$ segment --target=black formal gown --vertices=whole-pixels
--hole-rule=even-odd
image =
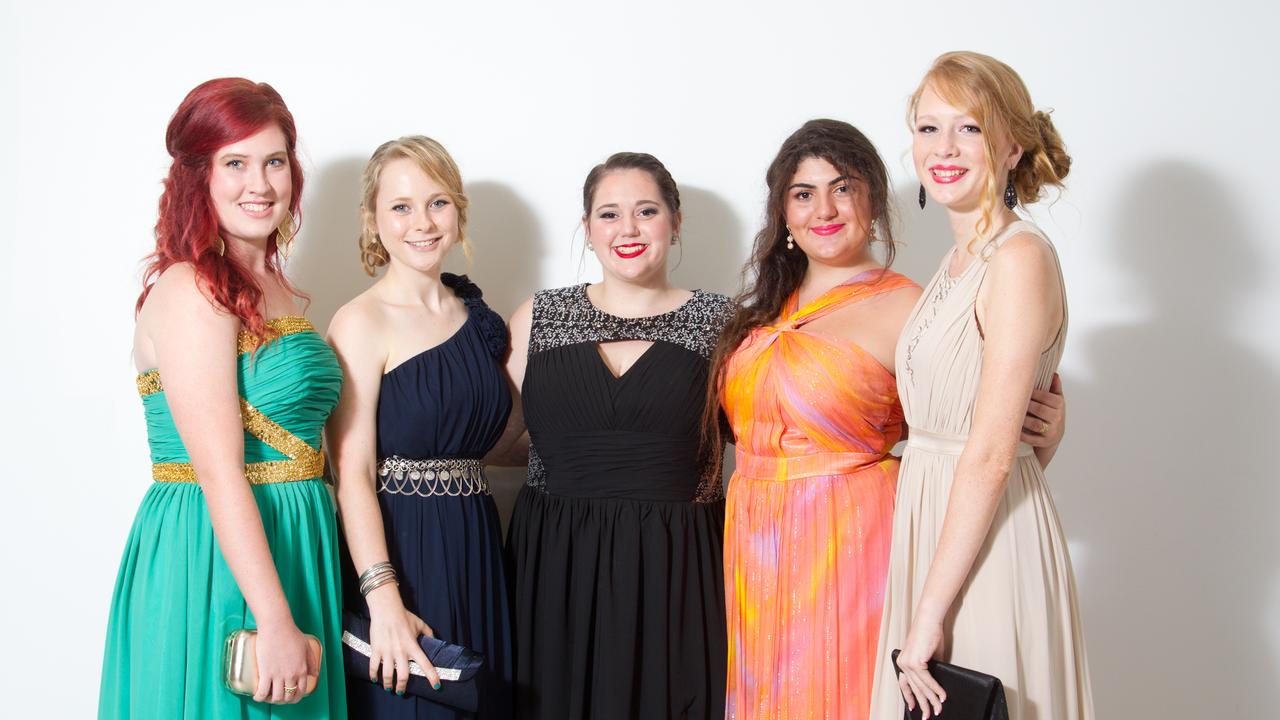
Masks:
[[[529,480],[517,499],[507,543],[513,566],[516,639],[517,717],[553,720],[588,718],[723,718],[726,658],[722,553],[724,513],[723,491],[700,447],[700,423],[705,400],[709,355],[733,308],[730,299],[700,291],[675,311],[647,318],[617,318],[594,307],[581,285],[535,294],[523,407],[532,442]],[[654,343],[621,377],[615,377],[599,355],[598,342],[645,339]]]
[[[484,303],[479,289],[465,278],[444,273],[441,280],[468,306],[468,319],[449,339],[403,362],[383,375],[377,412],[378,490],[390,560],[398,571],[401,594],[406,607],[424,620],[440,638],[485,653],[489,672],[479,717],[497,720],[512,717],[512,653],[509,609],[498,514],[479,461],[499,439],[512,407],[508,381],[501,363],[509,343],[504,321]],[[399,697],[366,680],[348,678],[348,700],[351,718],[448,719],[476,717],[411,696]],[[368,614],[357,588],[347,555],[347,606]]]

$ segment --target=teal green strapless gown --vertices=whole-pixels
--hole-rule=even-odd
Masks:
[[[144,497],[129,537],[115,587],[108,626],[99,704],[99,718],[346,718],[346,708],[341,647],[341,595],[336,520],[331,496],[322,479],[323,461],[319,451],[323,426],[339,397],[343,374],[331,350],[310,324],[302,318],[278,318],[268,324],[282,336],[251,355],[252,341],[242,334],[237,377],[245,422],[245,462],[273,558],[296,625],[321,640],[324,651],[317,690],[295,705],[270,705],[231,693],[222,684],[222,647],[229,632],[257,625],[216,543],[204,497],[174,424],[157,371],[145,373],[137,379],[145,411],[155,481]]]

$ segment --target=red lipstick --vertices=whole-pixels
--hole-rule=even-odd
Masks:
[[[637,257],[644,253],[648,248],[648,244],[637,243],[632,244],[620,245],[612,248],[613,252],[622,259],[632,259]]]
[[[831,236],[845,227],[844,223],[813,227],[812,226],[811,232],[820,236]]]

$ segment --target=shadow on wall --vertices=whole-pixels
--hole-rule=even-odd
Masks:
[[[305,190],[303,228],[300,234],[296,255],[289,264],[288,276],[313,299],[307,314],[323,335],[335,311],[373,283],[361,267],[358,240],[360,229],[360,178],[367,159],[352,157],[324,165],[309,180]]]
[[[479,181],[465,185],[469,201],[467,234],[475,255],[471,268],[467,269],[464,255],[460,252],[453,254],[446,263],[451,272],[467,273],[483,291],[486,302],[507,320],[516,307],[541,287],[541,262],[546,252],[537,219],[531,207],[505,184],[488,181]]]
[[[672,285],[688,289],[702,289],[721,293],[732,297],[738,293],[740,272],[750,253],[751,238],[730,204],[713,192],[689,185],[680,185],[680,194],[683,222],[680,247],[674,252],[680,262],[671,275]]]
[[[452,272],[466,272],[483,291],[486,302],[507,320],[515,308],[542,287],[541,271],[542,261],[547,252],[537,219],[531,207],[507,185],[489,181],[467,183],[466,190],[469,201],[467,232],[474,249],[474,260],[469,271],[461,251],[452,255],[446,264]],[[505,529],[516,497],[526,478],[526,468],[488,467],[486,474]]]
[[[1069,339],[1096,376],[1093,382],[1064,378],[1070,415],[1065,451],[1048,473],[1077,556],[1078,579],[1097,707],[1101,717],[1211,718],[1256,708],[1260,694],[1280,676],[1275,649],[1268,647],[1268,616],[1275,613],[1280,527],[1274,520],[1280,494],[1273,469],[1278,381],[1262,358],[1231,338],[1232,320],[1261,280],[1257,255],[1231,201],[1227,183],[1199,168],[1167,161],[1140,172],[1118,206],[1108,243],[1121,270],[1128,270],[1136,304],[1149,307],[1149,320]]]
[[[918,183],[900,184],[892,191],[891,206],[894,217],[897,246],[893,269],[925,287],[937,270],[942,257],[953,242],[952,230],[944,208],[930,201],[923,210],[919,206],[918,199],[920,187]]]

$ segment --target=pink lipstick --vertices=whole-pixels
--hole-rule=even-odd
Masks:
[[[932,177],[935,182],[942,184],[948,184],[956,182],[966,175],[968,170],[959,166],[941,165],[934,165],[929,168]]]

